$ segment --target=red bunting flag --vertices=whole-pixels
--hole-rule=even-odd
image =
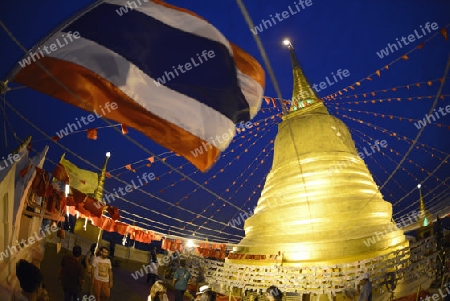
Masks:
[[[446,41],[448,41],[448,35],[447,30],[446,28],[442,28],[440,31],[441,35],[443,36]]]
[[[24,168],[20,171],[20,177],[22,177],[22,178],[27,174],[29,170],[32,166],[31,162],[30,164],[29,164]]]
[[[66,171],[64,166],[60,163],[59,163],[53,172],[53,177],[60,181],[65,182],[63,183],[68,184],[69,182],[69,177]]]
[[[97,128],[93,128],[95,129],[88,129],[87,132],[87,137],[88,139],[97,140],[98,136],[98,132]]]

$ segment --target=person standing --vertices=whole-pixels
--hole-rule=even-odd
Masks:
[[[166,293],[167,293],[167,288],[165,284],[160,280],[159,280],[155,282],[151,288],[150,293],[147,299],[147,301],[169,301],[169,300]]]
[[[281,301],[283,298],[283,294],[281,290],[277,287],[273,285],[266,289],[266,296],[269,301]]]
[[[14,300],[23,301],[36,301],[42,298],[43,293],[42,288],[43,276],[40,270],[36,266],[29,262],[21,258],[16,264],[16,277],[18,278],[22,291],[17,294]]]
[[[92,274],[92,266],[93,260],[96,256],[95,252],[97,245],[96,243],[93,243],[90,248],[90,249],[82,261],[82,265],[84,266],[85,270],[85,282],[83,288],[83,292],[88,294],[89,295],[93,295],[93,291],[90,290],[92,282],[91,276]]]
[[[158,274],[159,265],[157,261],[153,262],[153,261],[146,267],[150,267],[149,268],[147,276],[147,284],[150,284],[150,287],[157,281],[159,277]]]
[[[359,279],[360,281],[358,285],[358,289],[360,293],[358,300],[359,301],[372,301],[372,285],[369,279],[369,275],[368,273],[364,273]]]
[[[113,280],[112,265],[110,259],[108,258],[109,250],[105,247],[100,247],[100,256],[94,258],[92,265],[92,270],[91,279],[93,280],[91,286],[91,290],[93,290],[95,297],[97,301],[103,300],[102,301],[108,300],[110,296],[110,290],[113,285]]]
[[[201,296],[206,292],[212,291],[211,290],[211,289],[208,285],[205,285],[201,286],[196,294],[196,296],[195,300],[200,300]]]
[[[188,287],[188,282],[191,277],[191,275],[185,266],[186,262],[182,260],[181,262],[180,260],[180,267],[175,271],[173,280],[175,292],[175,301],[183,301],[183,298],[184,294]]]
[[[82,265],[80,261],[81,257],[82,251],[80,246],[74,246],[73,248],[72,255],[67,255],[62,259],[60,272],[59,275],[64,293],[64,301],[78,301],[84,281],[84,270]]]

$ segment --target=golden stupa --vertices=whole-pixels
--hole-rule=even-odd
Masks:
[[[223,268],[216,270],[220,280],[229,291],[238,288],[259,290],[276,283],[285,291],[312,293],[318,296],[322,294],[330,296],[344,290],[350,282],[354,284],[362,273],[370,272],[373,283],[381,283],[387,272],[404,269],[409,257],[409,243],[392,219],[392,205],[384,200],[365,163],[360,157],[347,127],[342,121],[328,113],[327,109],[308,83],[299,65],[292,46],[289,46],[293,67],[294,87],[290,112],[284,116],[275,140],[273,164],[254,213],[244,224],[245,236],[227,258]]]

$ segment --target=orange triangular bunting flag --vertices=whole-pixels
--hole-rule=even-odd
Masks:
[[[386,65],[385,68],[387,70],[389,70],[389,65]]]
[[[112,174],[111,176],[110,172],[105,172],[105,177],[108,178],[112,178]]]
[[[88,129],[87,132],[87,137],[88,139],[97,140],[98,136],[98,131],[95,127],[94,129]]]
[[[271,104],[270,103],[270,99],[266,97],[263,97],[267,105]]]
[[[125,124],[121,124],[122,134],[124,135],[128,134],[128,129],[126,125]]]
[[[132,171],[132,169],[131,164],[127,164],[125,167],[126,169]]]
[[[421,44],[416,47],[419,49],[419,50],[423,48],[424,47],[424,43]]]
[[[276,101],[275,98],[271,98],[273,106],[276,107],[277,107]]]
[[[410,58],[406,55],[403,55],[401,58],[405,60],[408,60]]]
[[[443,36],[446,41],[448,41],[448,35],[447,30],[446,28],[442,28],[440,31],[441,35]]]
[[[148,160],[152,163],[154,163],[154,157],[149,157]]]
[[[380,77],[380,70],[377,70],[375,73]]]

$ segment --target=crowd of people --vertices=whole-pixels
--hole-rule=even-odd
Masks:
[[[96,301],[107,301],[110,297],[110,290],[113,286],[113,274],[111,261],[108,257],[110,251],[105,247],[98,248],[94,243],[87,254],[83,258],[81,246],[73,246],[72,254],[63,256],[59,273],[59,277],[64,295],[64,301],[79,301],[82,292],[94,297]],[[15,300],[24,301],[49,301],[49,297],[43,282],[43,276],[39,268],[25,260],[20,260],[16,266],[16,274],[22,290]],[[151,260],[155,268],[148,273],[147,282],[151,287],[146,301],[169,301],[167,294],[167,284],[158,277],[158,262],[155,248],[151,253]],[[188,289],[188,284],[192,276],[187,268],[185,260],[179,260],[179,267],[174,273],[172,284],[175,295],[175,301],[183,301],[185,293]],[[372,285],[369,279],[369,274],[365,273],[358,280],[357,290],[359,294],[358,301],[372,301]],[[207,285],[201,285],[196,293],[195,301],[216,301],[216,293]],[[282,301],[284,295],[277,286],[270,286],[265,293],[265,297],[270,301]],[[258,301],[256,296],[252,301]]]

